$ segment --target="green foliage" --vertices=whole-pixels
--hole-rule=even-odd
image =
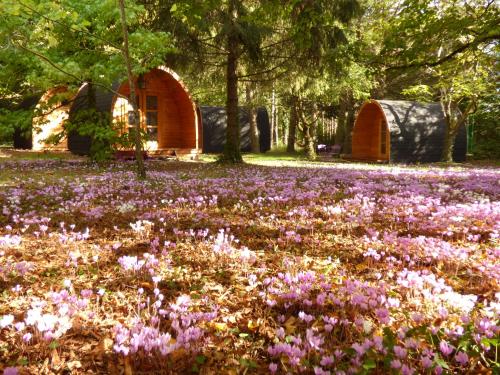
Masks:
[[[433,93],[431,87],[427,85],[421,84],[417,84],[419,85],[412,86],[407,88],[402,91],[402,94],[413,100],[415,100],[423,102],[427,102],[432,101],[433,97]]]
[[[120,13],[114,0],[91,0],[85,1],[65,0],[56,2],[51,0],[25,1],[1,0],[0,5],[0,40],[2,48],[0,50],[0,78],[11,75],[18,78],[12,81],[0,79],[0,95],[10,96],[14,93],[20,93],[26,88],[37,88],[40,92],[62,84],[76,90],[86,82],[92,82],[93,86],[110,89],[113,83],[123,81],[127,75],[122,54],[122,43],[123,37],[120,26]],[[127,21],[129,30],[130,52],[134,74],[141,74],[156,66],[163,65],[165,55],[173,50],[172,40],[167,32],[152,32],[142,25],[148,15],[145,8],[134,0],[127,1]],[[83,112],[80,116],[78,130],[80,134],[92,137],[92,158],[101,159],[109,156],[118,134],[111,126],[108,118],[102,118],[96,113]],[[67,131],[76,131],[72,125],[68,123]],[[55,142],[62,134],[50,139]]]
[[[93,160],[102,161],[109,159],[113,155],[115,145],[119,142],[120,138],[119,134],[113,126],[109,115],[105,113],[97,111],[93,109],[88,109],[84,110],[79,110],[71,121],[65,122],[65,133],[70,134],[74,132],[82,136],[89,136],[92,140],[90,151],[90,156]]]
[[[16,129],[20,129],[20,136],[28,136],[31,132],[31,128],[33,112],[31,109],[22,109],[16,110],[0,109],[0,142],[12,142],[12,138]]]
[[[478,111],[469,118],[469,123],[473,128],[472,151],[473,157],[476,159],[491,159],[500,160],[500,106],[494,95],[486,99],[479,107]]]

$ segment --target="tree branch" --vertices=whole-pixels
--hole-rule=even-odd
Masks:
[[[47,63],[54,68],[60,72],[72,78],[79,84],[87,83],[87,81],[65,70],[52,61],[47,57],[20,44],[21,43],[14,42],[15,45],[24,50],[36,56]],[[106,85],[96,82],[92,82],[93,85],[98,86],[105,89],[118,96],[124,99],[128,99],[127,97],[110,87]]]
[[[476,39],[468,43],[463,44],[447,55],[433,62],[416,62],[404,65],[394,66],[390,66],[385,69],[388,70],[398,70],[411,68],[424,67],[434,67],[442,64],[454,58],[458,54],[463,52],[470,48],[475,46],[481,43],[493,40],[500,40],[500,34],[494,34],[492,35],[486,35],[482,37]]]
[[[92,37],[93,38],[100,40],[121,51],[121,47],[106,39],[95,35],[90,32],[86,30],[79,29],[75,29],[71,26],[66,24],[63,22],[56,20],[54,20],[48,17],[20,1],[18,1],[20,5],[30,10],[34,13],[47,20],[55,23],[67,28],[71,31],[76,32],[80,32],[88,35]]]

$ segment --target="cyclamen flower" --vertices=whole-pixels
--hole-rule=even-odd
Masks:
[[[313,319],[314,321],[314,316],[312,315],[307,314],[302,311],[300,311],[298,315],[299,318],[307,323],[310,323]]]
[[[396,369],[402,368],[401,367],[401,362],[399,360],[395,359],[391,361],[391,368]]]
[[[443,355],[447,356],[449,355],[453,352],[454,348],[445,341],[441,341],[439,345],[440,350]]]
[[[467,364],[469,362],[469,358],[467,354],[464,352],[459,351],[455,356],[455,360],[458,361],[456,362],[463,366]]]
[[[15,367],[6,367],[4,370],[3,374],[6,375],[18,375],[18,369]]]
[[[407,355],[407,350],[399,346],[394,346],[394,348],[393,349],[396,356],[402,359],[406,357]]]
[[[404,375],[412,375],[415,371],[414,369],[405,364],[404,364],[401,369],[401,374]]]
[[[330,375],[330,371],[326,371],[324,370],[320,367],[314,367],[314,374],[317,375]]]
[[[326,367],[332,365],[334,362],[334,357],[332,356],[323,356],[320,362],[321,366],[322,366]]]
[[[5,328],[13,323],[14,319],[14,316],[9,314],[10,315],[4,315],[0,321],[0,329],[3,328]]]
[[[423,356],[420,362],[423,368],[424,367],[426,369],[430,368],[432,366],[433,362],[429,357],[425,356],[424,358]]]

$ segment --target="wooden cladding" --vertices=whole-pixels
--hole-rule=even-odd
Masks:
[[[136,84],[136,92],[140,115],[140,124],[146,130],[148,137],[146,144],[146,150],[178,149],[199,149],[199,138],[197,126],[197,118],[194,105],[185,89],[174,76],[161,69],[154,69],[148,73],[142,75]],[[111,112],[115,123],[128,124],[128,112],[132,109],[128,101],[122,98],[116,98]],[[121,95],[129,98],[130,90],[128,83],[123,83],[118,90]]]
[[[367,160],[389,160],[390,152],[390,136],[386,119],[383,111],[377,102],[366,102],[361,108],[356,119],[353,130],[352,141],[352,156],[354,159]]]

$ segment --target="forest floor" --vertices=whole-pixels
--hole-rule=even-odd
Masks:
[[[334,162],[312,163],[291,158],[248,157],[246,165],[229,167],[207,162],[147,161],[148,179],[136,181],[133,162],[113,163],[101,168],[82,159],[15,157],[6,151],[0,160],[0,372],[28,374],[76,373],[137,374],[154,373],[193,374],[283,373],[346,374],[499,373],[500,253],[500,169],[493,167],[412,167]]]

